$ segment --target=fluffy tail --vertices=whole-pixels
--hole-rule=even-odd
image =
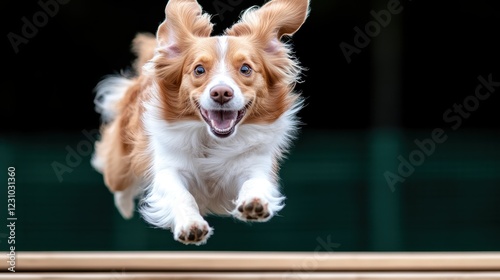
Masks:
[[[96,89],[96,95],[94,100],[95,108],[96,112],[100,114],[101,118],[104,123],[108,123],[112,121],[119,113],[118,106],[119,101],[124,97],[127,90],[133,83],[131,79],[121,76],[109,76],[104,79],[97,84]]]
[[[112,122],[119,113],[119,103],[125,95],[128,89],[134,82],[130,79],[118,75],[114,76],[108,76],[98,83],[96,87],[96,95],[94,101],[96,112],[100,114],[102,124],[100,128],[101,138],[95,142],[95,150],[91,159],[91,164],[93,168],[103,174],[104,172],[107,155],[109,152],[103,144],[105,132],[113,128]]]
[[[129,87],[133,85],[133,79],[122,74],[123,75],[111,75],[106,77],[98,83],[95,89],[96,93],[94,101],[96,112],[100,114],[103,122],[108,123],[112,121],[119,113],[118,104],[125,95]],[[142,73],[142,67],[153,57],[156,44],[156,40],[153,34],[146,33],[137,34],[132,43],[132,50],[137,57],[133,64],[136,77]]]
[[[108,146],[114,146],[112,134],[117,125],[112,123],[114,119],[122,113],[123,108],[127,108],[121,102],[127,94],[132,93],[131,89],[137,81],[136,77],[142,75],[142,67],[153,57],[156,44],[156,38],[151,34],[144,34],[140,33],[134,39],[132,43],[132,50],[137,57],[133,64],[135,73],[132,75],[117,74],[107,76],[96,85],[94,102],[96,112],[100,114],[103,125],[101,127],[101,139],[95,143],[95,151],[92,157],[91,162],[92,166],[98,171],[103,174],[109,152]]]

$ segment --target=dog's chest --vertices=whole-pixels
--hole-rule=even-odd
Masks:
[[[225,213],[225,209],[232,206],[230,203],[236,198],[239,188],[248,177],[252,169],[251,163],[247,159],[251,151],[237,147],[233,147],[229,150],[227,146],[224,147],[214,146],[208,147],[206,146],[191,157],[191,167],[187,172],[186,176],[188,180],[189,187],[199,206],[201,211],[208,209],[213,212],[221,213]]]
[[[239,176],[248,171],[251,164],[247,161],[248,157],[251,157],[252,152],[250,148],[237,145],[224,146],[217,144],[213,144],[211,145],[202,147],[192,159],[194,169],[193,172],[197,173],[197,177],[206,183],[215,182],[223,180],[229,180],[233,177]]]
[[[283,142],[285,132],[274,125],[242,125],[234,136],[228,139],[217,139],[210,136],[205,127],[197,123],[188,122],[166,127],[162,134],[155,136],[159,144],[157,151],[164,151],[157,154],[160,163],[167,167],[174,168],[182,172],[191,188],[201,189],[214,188],[230,188],[234,186],[240,186],[244,181],[249,179],[254,173],[267,173],[270,163],[280,149],[280,143]]]

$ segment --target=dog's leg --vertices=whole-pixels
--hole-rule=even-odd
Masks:
[[[182,177],[172,170],[162,170],[155,175],[153,184],[149,188],[140,211],[146,221],[153,225],[163,228],[170,228],[174,235],[174,239],[185,244],[191,244],[200,245],[206,243],[207,239],[214,232],[200,214],[198,206],[194,198],[187,189]]]
[[[252,221],[263,222],[267,221],[272,217],[280,210],[284,207],[283,202],[284,198],[280,193],[276,185],[264,178],[254,178],[244,182],[239,192],[238,198],[235,202],[236,208],[232,211],[232,215],[236,218],[245,221]]]
[[[123,218],[128,219],[132,218],[134,213],[135,207],[135,199],[141,192],[142,185],[138,184],[135,184],[122,191],[118,191],[114,192],[114,199],[115,205],[119,212]]]

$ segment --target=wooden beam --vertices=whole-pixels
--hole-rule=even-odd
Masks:
[[[184,271],[215,272],[219,271],[230,272],[276,272],[299,273],[303,272],[380,271],[481,271],[500,272],[500,252],[443,252],[429,253],[425,252],[405,253],[354,253],[332,252],[16,252],[16,271],[85,271],[90,272],[109,271],[145,271],[180,272]],[[6,272],[9,265],[7,254],[2,254],[2,271]]]
[[[500,273],[481,273],[474,272],[452,273],[422,272],[424,273],[390,273],[384,272],[376,273],[372,272],[368,273],[350,273],[342,272],[336,273],[332,272],[314,273],[300,273],[289,275],[281,273],[204,273],[181,273],[177,272],[171,273],[160,273],[155,273],[57,273],[24,273],[10,274],[0,273],[0,280],[77,280],[175,280],[225,280],[229,279],[262,280],[295,280],[299,279],[320,280],[423,280],[427,279],[440,280],[454,280],[458,279],[481,280],[496,280],[500,279]]]

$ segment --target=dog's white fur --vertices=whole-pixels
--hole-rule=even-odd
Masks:
[[[217,137],[204,120],[187,118],[171,121],[165,119],[162,104],[162,89],[155,79],[155,57],[161,56],[157,50],[154,58],[140,69],[141,75],[152,81],[142,89],[149,96],[139,103],[142,108],[138,131],[142,131],[147,144],[141,153],[147,158],[145,171],[120,176],[127,176],[127,186],[113,187],[111,174],[107,178],[107,184],[114,193],[116,207],[124,218],[131,218],[135,210],[135,198],[142,198],[139,210],[145,221],[157,227],[172,229],[175,239],[186,244],[204,244],[214,231],[202,217],[209,214],[230,215],[243,221],[267,221],[283,208],[285,198],[280,192],[280,188],[276,174],[277,164],[283,157],[296,134],[298,126],[297,112],[301,109],[302,104],[299,97],[280,115],[272,121],[257,121],[246,123],[244,118],[229,137]],[[224,110],[241,110],[248,105],[248,100],[229,66],[231,62],[225,59],[228,48],[228,36],[217,36],[218,60],[211,75],[197,101],[200,107],[209,110],[216,110],[222,106]],[[136,78],[109,77],[97,85],[96,109],[102,116],[104,122],[102,135],[109,138],[123,130],[123,120],[116,121],[121,111],[120,106],[135,106],[124,101]],[[96,144],[96,152],[92,160],[94,168],[106,175],[107,168],[111,168],[110,157],[117,153],[111,140],[103,139]],[[211,89],[218,85],[225,85],[235,92],[230,102],[220,105],[210,98]],[[308,0],[272,0],[292,6],[301,6],[304,20],[308,12]],[[285,74],[292,82],[296,82],[300,68],[295,60]],[[264,20],[249,12],[246,21]],[[277,48],[278,40],[270,42],[270,48]],[[170,2],[196,2],[183,0],[170,0]],[[123,157],[124,162],[134,157]]]

